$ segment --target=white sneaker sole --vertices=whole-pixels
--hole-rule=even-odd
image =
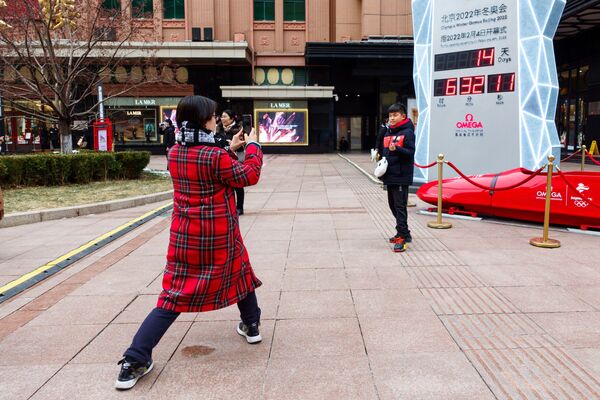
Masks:
[[[148,369],[144,374],[137,378],[129,381],[120,381],[117,379],[115,384],[115,388],[119,390],[124,390],[131,389],[136,384],[138,380],[147,374],[153,369],[154,363],[152,363]]]
[[[256,336],[249,336],[243,331],[239,327],[235,328],[237,329],[237,333],[242,336],[245,337],[248,343],[253,344],[258,343],[262,341],[262,337],[260,334]]]

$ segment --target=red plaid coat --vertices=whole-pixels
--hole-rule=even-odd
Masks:
[[[237,303],[262,284],[253,271],[240,233],[233,189],[253,185],[258,182],[262,165],[262,151],[258,145],[251,144],[246,147],[246,159],[242,164],[231,157],[229,153],[219,147],[207,146],[188,147],[176,145],[169,152],[168,163],[174,186],[174,205],[167,258],[162,284],[163,290],[159,297],[157,307],[176,312],[193,312],[214,310]]]

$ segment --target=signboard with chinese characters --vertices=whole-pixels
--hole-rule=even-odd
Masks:
[[[420,118],[417,128],[417,148],[415,159],[418,164],[428,164],[441,152],[467,174],[498,172],[519,167],[534,169],[544,164],[546,158],[551,152],[559,155],[559,143],[554,122],[558,85],[551,38],[554,34],[565,4],[563,0],[413,0],[413,20],[415,32],[414,78]],[[416,181],[428,181],[437,178],[435,170],[415,169]]]

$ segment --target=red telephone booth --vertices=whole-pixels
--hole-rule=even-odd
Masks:
[[[93,124],[94,144],[94,150],[99,151],[113,151],[113,139],[112,124],[109,118],[105,118],[96,120]]]

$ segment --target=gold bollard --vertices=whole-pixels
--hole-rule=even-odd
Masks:
[[[443,169],[444,155],[439,153],[437,162],[438,166],[438,193],[437,216],[437,220],[434,222],[428,222],[427,225],[429,228],[438,229],[448,229],[452,227],[451,223],[442,221],[442,191]]]
[[[560,241],[553,239],[549,239],[548,236],[550,213],[551,198],[552,184],[552,175],[555,157],[552,155],[548,156],[547,183],[546,187],[545,210],[544,216],[543,237],[538,237],[530,239],[530,244],[537,247],[548,248],[557,248],[561,246]]]
[[[585,164],[585,162],[587,154],[586,155],[587,150],[586,145],[582,145],[581,148],[581,172],[584,172]]]

